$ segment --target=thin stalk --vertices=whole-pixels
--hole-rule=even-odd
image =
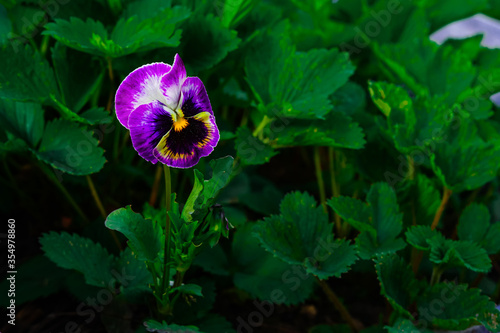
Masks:
[[[444,188],[442,199],[439,207],[435,214],[431,227],[433,231],[437,226],[443,213],[449,199],[452,193],[452,191],[445,187]]]
[[[248,121],[248,116],[249,114],[248,109],[244,109],[243,112],[242,119],[241,117],[240,127],[243,127],[247,125]]]
[[[322,174],[321,165],[320,147],[316,146],[314,148],[314,160],[316,175],[318,186],[320,197],[321,205],[322,205],[325,212],[327,214],[326,199],[325,186]]]
[[[40,47],[40,51],[43,56],[45,56],[47,52],[49,44],[50,36],[48,35],[44,35],[42,38],[41,46]]]
[[[54,184],[61,192],[65,197],[70,204],[74,209],[79,216],[88,224],[89,220],[86,215],[85,215],[71,195],[67,190],[62,184],[48,168],[45,164],[39,163],[39,165],[42,170]]]
[[[438,265],[434,265],[430,281],[430,285],[432,286],[438,283],[439,283],[441,276],[443,272],[442,268]]]
[[[407,155],[408,165],[409,163],[409,169],[407,178],[410,180],[414,180],[415,176],[415,166],[413,158],[409,155]]]
[[[112,61],[111,57],[107,57],[107,64],[108,74],[110,81],[110,91],[108,99],[108,101],[106,109],[107,111],[111,111],[113,102],[114,92],[114,80],[115,82],[114,75],[112,65]]]
[[[101,201],[95,186],[90,175],[87,175],[86,177],[89,188],[91,192],[91,194],[102,217],[106,219],[107,215],[106,211]],[[108,229],[115,243],[120,251],[124,250],[123,249],[119,239],[115,231],[110,229]]]
[[[171,206],[171,181],[170,168],[166,165],[164,165],[165,186],[166,204],[166,216],[165,235],[164,258],[164,269],[162,283],[162,289],[165,295],[169,297],[168,291],[170,287],[170,237],[171,239],[170,231],[171,227],[170,218],[168,214],[170,210]]]
[[[351,316],[347,309],[342,303],[338,297],[335,293],[325,281],[320,279],[316,277],[319,284],[330,301],[350,327],[353,332],[358,332],[360,329],[359,325]]]
[[[253,132],[252,134],[255,138],[256,137],[258,136],[260,139],[263,129],[273,120],[266,115],[265,115],[262,120]]]
[[[106,218],[107,216],[106,212],[103,206],[101,201],[94,184],[90,176],[91,175],[86,175],[86,179],[93,198],[100,213],[103,218]]]
[[[151,193],[150,195],[149,204],[152,207],[154,207],[156,203],[158,195],[160,182],[161,179],[162,169],[161,165],[158,165],[156,169],[155,174],[154,180]]]
[[[332,146],[328,148],[329,166],[330,176],[331,180],[332,196],[335,197],[339,197],[340,195],[340,188],[336,180],[335,162],[336,162],[335,156],[335,152]],[[337,235],[341,236],[342,229],[341,220],[340,216],[335,212],[334,211],[334,216],[336,231]]]

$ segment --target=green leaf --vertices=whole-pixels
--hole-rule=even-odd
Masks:
[[[202,287],[198,285],[194,284],[182,284],[181,286],[174,288],[170,289],[170,293],[172,293],[176,291],[180,292],[184,294],[198,296],[203,297],[202,291]]]
[[[17,289],[15,293],[16,303],[19,306],[27,302],[35,300],[42,297],[46,297],[59,291],[64,287],[64,281],[67,277],[67,271],[56,266],[53,262],[43,255],[37,255],[17,266],[16,284],[23,287]],[[10,289],[10,280],[4,279],[0,284],[0,288],[6,291]],[[9,298],[5,297],[0,301],[0,305],[6,308],[9,306]]]
[[[312,275],[307,273],[306,269],[302,266],[288,264],[274,257],[259,245],[259,241],[251,232],[252,225],[247,224],[237,229],[234,235],[232,246],[232,253],[235,263],[234,283],[236,287],[246,291],[253,297],[269,301],[275,304],[283,304],[287,305],[298,304],[306,300],[312,294],[315,281]]]
[[[203,15],[199,14],[192,17],[183,24],[182,54],[182,58],[185,63],[192,67],[192,69],[195,73],[211,68],[223,60],[230,52],[235,50],[241,41],[237,36],[236,30],[230,30],[212,15]]]
[[[148,270],[144,261],[138,259],[132,251],[130,247],[128,247],[123,251],[122,251],[117,259],[115,264],[117,271],[123,278],[117,282],[121,282],[120,291],[127,297],[132,297],[139,296],[144,293],[148,293],[152,291],[148,286],[154,283],[151,274]]]
[[[105,222],[107,228],[118,231],[125,235],[129,241],[128,243],[135,256],[141,260],[146,260],[152,262],[158,259],[164,240],[164,236],[161,228],[155,221],[144,219],[140,214],[133,212],[130,206],[125,207],[127,208],[120,208],[109,214]]]
[[[265,144],[260,140],[252,135],[250,131],[247,127],[240,127],[237,131],[236,135],[237,135],[235,142],[235,147],[237,154],[246,165],[255,165],[264,164],[270,161],[270,159],[278,153],[270,146]]]
[[[440,237],[435,237],[429,240],[431,246],[430,261],[436,264],[446,264],[450,266],[463,266],[475,272],[488,272],[492,266],[491,261],[486,251],[476,243],[468,241],[454,241],[446,239],[442,236]]]
[[[372,185],[367,196],[368,205],[367,205],[356,199],[344,197],[333,198],[327,202],[343,219],[361,232],[356,240],[356,244],[361,257],[367,259],[380,254],[396,252],[406,246],[405,242],[398,236],[402,230],[402,214],[400,213],[395,193],[391,187],[386,183],[377,183]]]
[[[308,120],[281,120],[285,122],[284,129],[276,133],[277,137],[275,142],[279,145],[288,146],[325,146],[358,149],[363,148],[366,142],[362,128],[348,116],[341,112],[333,111],[326,116],[326,119]],[[274,134],[272,126],[269,130],[271,135]]]
[[[212,170],[212,174],[210,180],[205,180],[203,194],[206,200],[215,199],[218,194],[229,182],[232,171],[234,160],[232,156],[225,156],[227,157],[211,160],[209,164]]]
[[[148,332],[167,333],[189,333],[200,332],[198,328],[194,326],[182,326],[174,324],[168,324],[164,321],[160,323],[154,320],[146,320],[144,324]]]
[[[76,175],[85,175],[97,172],[103,167],[105,160],[103,155],[104,151],[98,144],[98,140],[93,137],[92,132],[67,120],[57,119],[46,124],[43,137],[37,150],[32,150],[38,158],[56,168],[65,172]]]
[[[281,24],[268,34],[262,36],[259,42],[253,43],[252,48],[245,60],[245,70],[248,81],[263,112],[272,115],[279,112],[282,116],[303,119],[323,118],[333,109],[328,97],[345,84],[354,71],[354,66],[350,63],[347,53],[342,53],[337,50],[314,49],[307,52],[296,52],[287,37],[289,27],[285,24]]]
[[[225,0],[223,5],[222,12],[221,21],[223,26],[228,28],[236,25],[245,17],[258,2],[254,0]]]
[[[376,45],[374,49],[375,53],[399,78],[404,83],[418,95],[425,95],[444,96],[444,100],[445,104],[450,106],[454,104],[465,90],[470,87],[476,75],[476,70],[466,55],[456,50],[450,46],[438,46],[429,40],[422,38],[414,38],[397,44],[387,44],[380,46]]]
[[[195,169],[194,172],[194,182],[192,190],[186,202],[181,214],[182,219],[186,221],[192,221],[192,215],[198,207],[197,206],[196,202],[203,190],[204,184],[204,177],[202,173]]]
[[[253,230],[265,249],[287,263],[305,266],[308,272],[317,276],[321,279],[325,279],[331,276],[339,277],[342,273],[348,272],[349,268],[357,259],[354,247],[344,240],[333,240],[332,224],[328,222],[328,216],[324,212],[321,206],[317,207],[316,200],[306,193],[294,192],[285,196],[280,206],[281,215],[273,215],[257,223]]]
[[[109,124],[112,122],[112,118],[109,112],[104,109],[105,108],[99,107],[94,107],[80,114],[81,117],[85,119],[88,123],[93,125],[96,124]]]
[[[17,102],[1,99],[0,100],[0,128],[11,134],[13,138],[17,138],[22,140],[31,147],[36,147],[42,137],[44,122],[44,112],[39,104]]]
[[[438,231],[430,229],[430,226],[413,226],[407,230],[406,234],[407,242],[417,249],[427,251],[431,249],[431,244],[435,244],[430,241],[435,237],[439,237],[440,233]]]
[[[480,289],[467,289],[467,285],[456,285],[449,283],[441,283],[433,286],[418,299],[418,308],[421,318],[426,318],[431,326],[431,324],[446,330],[461,330],[477,324],[481,324],[491,331],[498,331],[500,327],[498,319],[500,315],[499,311],[495,309],[495,304],[490,300],[488,296],[482,295]],[[435,311],[436,307],[439,311]]]
[[[381,286],[381,294],[386,297],[390,304],[397,312],[409,318],[413,318],[408,309],[418,293],[418,283],[414,275],[410,266],[401,258],[394,254],[392,254],[379,256],[375,261],[375,265],[377,276]]]
[[[464,240],[473,241],[479,243],[483,241],[486,234],[490,225],[490,214],[487,207],[481,204],[472,203],[464,209],[460,217],[459,223],[457,227],[457,234],[460,240]]]
[[[91,96],[99,87],[104,77],[105,72],[98,66],[91,62],[92,59],[87,55],[67,49],[63,44],[58,41],[52,50],[52,58],[56,75],[61,91],[61,97],[67,107],[78,113],[89,100]],[[68,57],[73,60],[69,62],[67,61]],[[84,73],[82,67],[86,69]]]
[[[214,203],[216,198],[219,193],[229,182],[232,171],[234,160],[230,155],[216,160],[211,160],[209,164],[212,169],[212,177],[206,181],[202,173],[195,169],[195,180],[192,191],[186,202],[181,214],[183,221],[199,221],[206,216],[210,207]]]
[[[377,230],[377,240],[381,243],[387,240],[396,238],[400,233],[402,229],[402,213],[399,213],[399,208],[394,190],[386,183],[376,183],[371,187],[367,196],[367,200],[372,209],[373,224]]]
[[[435,186],[431,179],[424,175],[419,173],[416,178],[416,182],[415,186],[410,195],[415,198],[414,205],[416,223],[420,225],[431,225],[434,216],[439,206],[440,200],[440,194],[438,190]]]
[[[361,201],[350,197],[338,196],[340,197],[335,197],[327,201],[327,204],[341,217],[355,228],[360,231],[365,231],[369,232],[376,237],[376,232],[377,232],[372,223],[372,212],[369,206]]]
[[[500,242],[498,242],[498,239],[500,239],[500,223],[498,222],[491,225],[486,235],[484,240],[480,243],[483,248],[491,255],[496,254],[500,251]]]
[[[454,192],[459,193],[466,190],[473,190],[494,179],[500,166],[500,146],[493,140],[486,142],[482,141],[477,135],[477,131],[472,121],[465,119],[459,119],[460,123],[460,127],[456,133],[450,130],[445,134],[445,138],[449,138],[446,144],[437,144],[435,148],[435,154],[431,156],[431,165],[435,173],[442,183]]]
[[[488,0],[465,0],[460,2],[460,6],[457,7],[455,1],[451,0],[438,1],[434,0],[423,1],[423,6],[428,15],[429,20],[432,25],[433,32],[441,27],[453,22],[470,16],[483,11],[489,7]]]
[[[400,122],[407,122],[409,126],[415,125],[416,121],[415,115],[412,111],[412,100],[406,90],[400,87],[390,83],[369,81],[368,89],[373,102],[385,116]]]
[[[136,52],[146,51],[162,47],[174,47],[179,44],[180,30],[175,31],[175,24],[189,17],[189,10],[183,7],[170,8],[170,2],[163,2],[156,0],[148,0],[130,4],[114,27],[113,31],[109,33],[102,23],[89,18],[85,21],[72,16],[68,21],[56,18],[54,23],[48,23],[43,34],[51,36],[66,46],[88,53],[101,56],[118,57],[127,55]]]
[[[81,237],[75,234],[71,235],[65,232],[59,233],[51,232],[43,235],[40,239],[40,243],[46,256],[60,267],[68,269],[73,269],[78,271],[84,275],[86,283],[93,286],[102,287],[107,287],[114,284],[116,278],[112,275],[113,263],[113,256],[99,244],[94,243],[92,240]]]
[[[388,333],[402,333],[400,332],[409,333],[433,333],[434,331],[429,330],[425,329],[425,325],[423,329],[419,329],[413,324],[411,320],[407,319],[400,318],[391,326],[393,327],[385,326],[385,327],[388,331]]]
[[[195,325],[201,329],[201,323],[213,308],[217,296],[215,284],[215,280],[207,278],[203,278],[199,279],[195,279],[188,281],[191,283],[200,286],[204,296],[189,295],[190,302],[177,302],[174,309],[173,315],[178,323],[184,325],[191,324]]]
[[[491,217],[487,207],[482,204],[473,203],[465,208],[461,215],[457,229],[457,233],[460,240],[467,240],[475,242],[482,246],[490,255],[495,254],[500,251],[500,244],[498,240],[500,236],[500,223],[490,223]]]
[[[0,98],[11,99],[19,101],[46,102],[50,101],[50,96],[53,95],[57,97],[59,94],[55,77],[52,69],[45,58],[38,51],[33,51],[31,47],[27,46],[16,49],[10,46],[5,46],[0,49],[0,58],[3,59],[3,64],[0,69]]]

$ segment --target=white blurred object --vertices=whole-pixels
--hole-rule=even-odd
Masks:
[[[482,14],[477,14],[472,17],[451,23],[437,31],[430,36],[431,40],[441,44],[450,38],[457,39],[462,39],[481,34],[483,34],[481,45],[490,48],[500,48],[500,21],[497,20]]]
[[[482,14],[477,14],[469,18],[454,22],[442,28],[431,35],[430,38],[437,43],[440,44],[444,43],[448,38],[457,39],[462,39],[478,35],[483,33],[483,38],[481,44],[482,46],[490,48],[500,48],[500,21],[497,20]],[[500,107],[500,92],[491,96],[491,101]]]

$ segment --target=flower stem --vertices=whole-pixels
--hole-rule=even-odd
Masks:
[[[166,202],[166,213],[165,237],[164,256],[164,269],[162,281],[162,286],[163,294],[169,297],[168,291],[170,287],[170,237],[171,239],[170,231],[171,227],[170,222],[170,218],[168,214],[170,210],[171,206],[171,183],[170,168],[166,165],[164,165],[165,186]]]
[[[319,284],[330,301],[339,312],[342,317],[348,324],[353,332],[358,332],[360,329],[359,325],[351,316],[347,309],[342,303],[338,297],[335,293],[325,281],[320,279],[316,277]]]
[[[444,188],[442,199],[439,207],[435,214],[431,227],[433,231],[437,226],[448,201],[452,193],[452,191],[445,187]]]
[[[327,214],[326,201],[325,186],[324,181],[322,175],[321,164],[320,147],[316,146],[314,148],[314,160],[316,175],[318,186],[320,197],[321,204],[323,207],[323,209]]]

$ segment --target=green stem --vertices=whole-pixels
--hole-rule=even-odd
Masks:
[[[164,165],[165,186],[166,202],[166,213],[165,237],[164,256],[164,269],[162,282],[162,286],[163,294],[169,297],[170,281],[170,239],[171,237],[170,232],[171,227],[170,218],[168,214],[170,210],[171,206],[171,181],[170,168],[166,165]]]
[[[314,148],[314,160],[316,175],[319,191],[321,203],[325,212],[327,214],[326,201],[325,184],[322,176],[321,161],[320,151],[320,147],[316,146]]]
[[[49,35],[44,35],[42,39],[41,45],[40,47],[40,51],[43,56],[45,56],[48,49],[50,37]]]
[[[439,207],[435,214],[431,227],[433,231],[438,225],[440,219],[448,201],[452,193],[452,192],[449,188],[444,187],[442,199]]]
[[[102,203],[100,199],[94,184],[90,176],[91,175],[86,175],[86,179],[93,198],[100,213],[103,218],[106,218],[107,216],[106,212]]]
[[[41,163],[39,163],[39,165],[42,170],[54,184],[61,192],[65,197],[70,204],[75,210],[80,217],[88,224],[89,220],[86,215],[85,215],[71,195],[62,184],[56,177],[48,168],[45,164]]]
[[[430,285],[432,286],[438,283],[439,283],[443,271],[439,265],[435,265],[433,268],[433,269],[430,281]]]
[[[335,162],[335,152],[332,146],[328,148],[329,165],[329,169],[331,181],[332,195],[334,197],[339,197],[340,195],[340,188],[336,180]],[[335,222],[336,232],[339,237],[341,237],[342,229],[341,219],[339,215],[335,212],[334,213],[334,218]]]
[[[260,137],[262,132],[266,125],[268,125],[271,121],[272,123],[272,119],[265,115],[259,124],[253,132],[252,135],[255,137],[259,136]]]
[[[353,332],[359,332],[360,328],[358,323],[354,320],[347,309],[342,303],[338,297],[335,293],[325,281],[320,279],[316,277],[319,284],[330,301],[339,312],[342,317],[348,324]]]

